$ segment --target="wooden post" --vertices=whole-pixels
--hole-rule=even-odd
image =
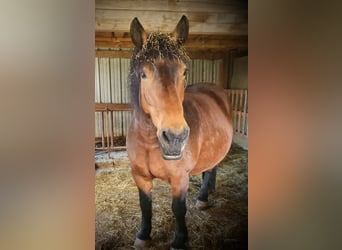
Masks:
[[[107,123],[106,131],[107,147],[107,153],[108,153],[107,157],[109,160],[110,156],[110,151],[109,136],[109,122],[108,115],[109,117],[109,112],[107,109],[106,114],[106,125]]]
[[[105,113],[101,112],[101,119],[102,123],[101,126],[102,124],[101,128],[102,126],[101,131],[101,145],[103,149],[104,147],[104,114]]]

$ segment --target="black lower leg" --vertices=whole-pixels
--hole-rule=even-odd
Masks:
[[[142,240],[151,240],[150,233],[151,233],[151,229],[152,209],[152,198],[150,194],[147,194],[143,192],[143,191],[139,189],[139,196],[141,211],[142,215],[141,228],[137,236],[137,238],[138,238]]]
[[[208,184],[208,192],[209,194],[215,192],[216,181],[216,177],[217,169],[215,166],[210,172],[210,174]]]
[[[172,248],[181,249],[185,249],[185,243],[186,243],[188,239],[188,235],[185,221],[186,207],[185,197],[183,198],[173,198],[172,203],[172,210],[176,218],[176,228],[175,239],[172,243],[171,246]]]
[[[209,193],[211,193],[215,191],[216,177],[216,167],[212,169],[212,170],[204,172],[202,175],[202,183],[200,191],[198,198],[198,200],[206,202],[208,201],[208,197]]]

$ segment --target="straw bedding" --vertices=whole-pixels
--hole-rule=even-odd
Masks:
[[[186,218],[189,235],[189,249],[247,249],[247,211],[248,191],[247,187],[248,179],[248,152],[234,144],[228,155],[219,165],[217,172],[216,191],[209,196],[210,208],[203,211],[196,210],[195,205],[201,183],[201,176],[190,176],[190,184],[187,199],[187,211]],[[131,249],[140,226],[140,209],[137,189],[132,178],[128,161],[121,161],[120,164],[110,164],[107,169],[102,166],[101,171],[96,173],[95,199],[96,205],[96,249],[100,250],[115,249]],[[152,231],[151,236],[153,240],[150,249],[168,249],[174,236],[175,221],[171,209],[171,195],[170,186],[155,178],[153,192],[153,208]]]

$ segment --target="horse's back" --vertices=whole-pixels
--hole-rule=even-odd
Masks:
[[[228,152],[231,145],[233,133],[231,107],[224,89],[214,84],[201,83],[199,84],[194,84],[187,87],[185,93],[185,99],[183,104],[184,108],[185,117],[190,128],[190,134],[189,143],[198,153],[196,165],[191,174],[197,174],[201,172],[212,168],[222,160]]]

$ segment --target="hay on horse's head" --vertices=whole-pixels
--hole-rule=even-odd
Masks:
[[[146,41],[143,45],[141,49],[135,48],[131,59],[130,70],[130,75],[129,75],[131,86],[131,102],[135,109],[139,107],[140,75],[142,66],[145,62],[154,65],[157,60],[164,60],[168,61],[179,60],[188,65],[190,60],[185,50],[182,46],[182,41],[171,36],[171,34],[158,32],[154,32],[149,34]]]

